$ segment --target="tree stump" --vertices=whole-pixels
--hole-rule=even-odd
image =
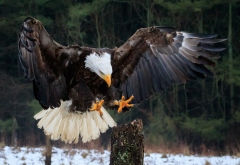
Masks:
[[[128,124],[115,127],[113,129],[111,136],[111,150],[110,161],[110,165],[143,165],[144,151],[144,146],[143,139],[144,141],[143,127],[142,120],[138,119]]]

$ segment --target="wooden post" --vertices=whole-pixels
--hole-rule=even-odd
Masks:
[[[45,165],[51,165],[51,161],[52,151],[51,139],[50,136],[46,135],[45,138],[46,136],[46,156]]]
[[[139,119],[128,124],[115,127],[113,129],[111,136],[111,150],[110,161],[110,165],[143,165],[144,151],[144,146],[143,139],[144,141],[143,126],[142,121],[143,120]]]

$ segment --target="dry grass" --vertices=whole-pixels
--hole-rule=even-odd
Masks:
[[[84,152],[80,155],[85,159],[88,155],[88,153]]]
[[[21,148],[16,146],[12,148],[12,152],[15,153],[21,152]]]
[[[240,157],[240,152],[237,152],[236,155],[239,159]]]
[[[0,142],[0,148],[4,148],[5,147],[5,143],[4,142]]]
[[[203,165],[211,165],[211,163],[207,160],[205,160],[205,164]]]
[[[166,154],[162,154],[161,158],[168,158]]]
[[[149,144],[145,144],[144,149],[145,153],[149,155],[151,153],[168,153],[169,150],[168,147],[167,147],[164,145],[157,145]]]
[[[103,158],[100,158],[99,163],[99,164],[103,164],[104,163]]]
[[[40,141],[39,137],[38,137],[33,133],[29,133],[29,134],[27,137],[26,135],[25,144],[23,142],[22,146],[23,145],[30,147],[36,147],[37,146],[39,141]]]
[[[46,149],[43,149],[41,152],[41,154],[43,157],[46,156]]]
[[[183,155],[187,156],[191,155],[191,153],[189,147],[190,146],[185,145],[181,145],[180,148],[182,152]]]
[[[94,156],[91,160],[91,162],[95,161],[96,159]]]
[[[5,161],[7,159],[5,155],[1,154],[0,157],[1,159],[2,157]]]
[[[59,148],[66,149],[66,150],[77,149],[84,149],[89,150],[93,149],[101,151],[104,150],[101,144],[101,140],[99,139],[94,140],[87,143],[82,143],[81,139],[78,140],[80,141],[76,144],[67,144],[59,140],[57,141],[52,141],[52,146]]]
[[[76,153],[76,151],[74,150],[72,150],[69,152],[69,156],[73,157]]]
[[[27,148],[26,152],[25,153],[27,154],[31,151],[28,151],[32,149]]]
[[[206,145],[202,143],[199,148],[200,149],[200,153],[198,153],[199,155],[204,156],[217,156],[230,155],[229,152],[217,150],[213,147],[211,148],[206,147]]]
[[[149,145],[145,145],[144,149],[146,154],[155,153],[172,154],[179,154],[190,155],[195,153],[191,152],[190,147],[186,145],[182,144],[173,146],[168,146],[164,144],[160,145],[147,144]]]
[[[149,157],[150,155],[150,151],[148,149],[145,153],[146,155],[145,156]]]
[[[240,157],[240,144],[235,146],[236,147],[226,147],[225,151],[220,151],[215,148],[209,148],[204,144],[203,143],[199,146],[195,148],[193,153],[192,147],[189,146],[184,143],[177,143],[173,144],[169,143],[160,143],[159,145],[148,143],[150,142],[145,142],[144,150],[146,155],[146,156],[150,156],[151,153],[160,153],[168,155],[169,154],[182,154],[187,156],[197,154],[203,156],[216,156],[229,155],[233,155],[239,157]],[[52,141],[52,146],[64,149],[65,153],[69,155],[70,156],[74,156],[77,152],[71,149],[83,149],[90,150],[92,149],[97,150],[103,153],[104,152],[104,148],[103,148],[101,139],[94,140],[88,143],[82,143],[80,138],[78,144],[65,144],[65,143],[60,141],[60,140],[56,141]],[[27,144],[27,146],[31,146],[35,147],[37,146],[35,141],[37,141],[34,135],[31,135],[28,140],[30,141],[30,144]],[[0,143],[0,150],[5,147],[5,143],[1,142]],[[20,152],[20,147],[15,147],[13,152]],[[45,156],[45,146],[41,146],[43,147],[42,154],[42,156]],[[108,145],[107,150],[110,151],[111,147],[109,142]],[[31,150],[27,150],[26,153],[31,152]],[[82,154],[87,156],[87,152],[86,154]]]
[[[224,151],[215,149],[217,148],[207,148],[205,144],[201,144],[195,152],[192,151],[190,146],[187,145],[183,143],[179,143],[181,144],[169,146],[164,144],[158,145],[149,144],[145,144],[144,149],[146,155],[150,155],[152,153],[172,154],[182,154],[186,156],[193,155],[198,154],[196,155],[205,156],[218,156],[229,155],[233,155],[239,157],[240,157],[240,153],[237,149],[237,148],[232,149],[226,148],[226,150]]]

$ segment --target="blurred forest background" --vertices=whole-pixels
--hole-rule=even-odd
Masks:
[[[46,143],[43,131],[37,128],[37,122],[33,118],[34,114],[42,109],[34,99],[31,82],[24,79],[22,69],[18,61],[17,40],[21,23],[27,16],[31,16],[41,21],[51,36],[58,42],[64,45],[71,44],[76,44],[94,47],[113,47],[122,45],[138,28],[150,26],[172,26],[179,30],[193,32],[198,32],[210,34],[219,34],[218,38],[229,38],[225,43],[226,50],[222,52],[222,58],[218,60],[216,66],[212,71],[216,74],[213,78],[209,77],[204,80],[192,81],[185,84],[175,85],[143,102],[141,106],[133,108],[130,112],[123,114],[111,111],[112,115],[120,125],[141,117],[144,123],[145,139],[145,146],[154,146],[169,149],[187,146],[188,150],[197,153],[212,151],[223,153],[236,154],[240,152],[240,26],[240,2],[235,0],[112,0],[23,0],[0,0],[0,139],[1,145],[23,145],[38,146]],[[107,146],[111,130],[107,133],[102,135],[100,140],[90,143]]]

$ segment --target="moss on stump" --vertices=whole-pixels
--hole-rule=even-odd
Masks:
[[[113,129],[111,136],[111,148],[110,165],[143,165],[144,151],[144,146],[143,142],[144,138],[143,129],[143,125],[141,120],[134,120],[134,121],[128,124],[115,127]]]

